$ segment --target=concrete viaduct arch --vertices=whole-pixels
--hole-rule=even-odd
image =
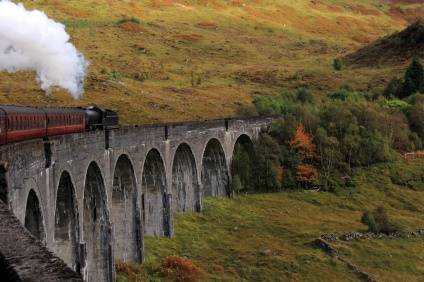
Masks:
[[[179,211],[201,211],[204,196],[227,196],[233,152],[237,142],[242,138],[255,139],[263,128],[267,128],[272,121],[271,117],[251,119],[238,119],[180,123],[175,124],[125,127],[107,132],[99,131],[65,135],[43,140],[32,140],[0,147],[1,188],[0,195],[21,223],[25,225],[51,250],[71,268],[82,274],[86,281],[112,281],[114,277],[114,264],[117,260],[139,262],[143,260],[144,235],[157,236],[173,236],[173,213]]]

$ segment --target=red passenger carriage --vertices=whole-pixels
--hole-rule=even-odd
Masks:
[[[85,111],[77,109],[42,109],[46,112],[47,126],[47,136],[60,135],[65,134],[85,131],[86,126],[85,119]]]
[[[37,108],[13,106],[0,106],[0,145],[31,139],[41,138],[45,138],[50,136],[81,132],[88,130],[109,130],[117,128],[119,125],[118,115],[113,111],[92,106],[85,109],[73,108]]]
[[[35,138],[43,138],[46,134],[46,123],[45,112],[42,110],[28,107],[0,106],[0,144],[4,144]]]

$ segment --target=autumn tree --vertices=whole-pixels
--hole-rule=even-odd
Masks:
[[[301,155],[303,160],[308,159],[313,159],[317,157],[316,149],[316,145],[313,142],[312,137],[310,134],[306,132],[303,124],[300,124],[297,128],[293,140],[289,141],[289,145],[294,149]]]
[[[297,152],[300,158],[301,163],[297,165],[296,170],[296,180],[301,187],[307,188],[318,182],[318,176],[319,174],[316,168],[311,164],[313,160],[318,157],[316,150],[316,146],[313,142],[312,135],[306,132],[303,124],[299,124],[296,130],[293,140],[289,141],[289,145]]]

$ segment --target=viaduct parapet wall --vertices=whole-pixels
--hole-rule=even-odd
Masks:
[[[114,262],[118,261],[142,262],[144,253],[143,239],[145,235],[158,236],[173,236],[173,213],[178,212],[201,212],[203,199],[208,196],[227,196],[229,192],[231,162],[236,144],[246,144],[257,138],[261,130],[272,123],[272,118],[256,118],[180,123],[161,125],[124,127],[110,131],[89,132],[59,136],[44,140],[32,140],[0,147],[0,197],[24,226],[50,250],[63,260],[68,267],[80,273],[86,281],[114,281]]]

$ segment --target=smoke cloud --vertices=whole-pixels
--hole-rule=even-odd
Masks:
[[[83,56],[69,41],[70,37],[65,30],[65,26],[50,19],[43,12],[36,10],[30,11],[26,10],[22,4],[16,4],[6,0],[0,0],[0,71],[14,72],[24,70],[35,70],[41,88],[48,93],[52,86],[57,86],[69,91],[72,96],[77,100],[83,93],[83,87],[85,72],[88,65]]]

